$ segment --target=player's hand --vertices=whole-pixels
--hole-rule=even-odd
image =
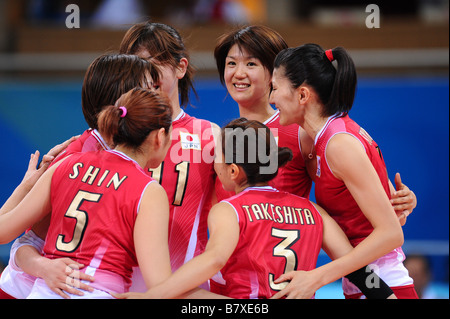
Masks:
[[[67,148],[69,144],[78,139],[80,135],[78,135],[70,138],[62,143],[55,146],[47,152],[47,154],[43,156],[43,158],[40,164],[39,163],[39,168],[40,168],[44,165],[49,165],[54,158],[55,158]]]
[[[273,282],[278,283],[276,284],[287,281],[290,281],[288,285],[283,289],[270,298],[272,299],[277,299],[281,298],[286,297],[286,299],[309,299],[313,297],[317,289],[317,282],[313,275],[312,271],[292,271],[282,275]]]
[[[38,166],[38,161],[41,153],[37,150],[34,154],[31,154],[27,170],[22,180],[21,184],[29,191],[35,184],[40,177],[46,170],[49,166],[55,157],[59,155],[62,151],[66,149],[68,145],[80,136],[74,136],[64,142],[53,147],[48,153],[43,156],[42,160]]]
[[[54,292],[64,298],[69,299],[71,298],[65,292],[83,297],[84,293],[80,290],[91,291],[94,289],[87,284],[81,281],[86,281],[93,282],[95,278],[79,271],[85,266],[68,258],[60,258],[58,259],[48,259],[47,267],[45,267],[45,270],[41,277],[44,279],[48,287]]]
[[[410,215],[417,204],[417,199],[414,193],[406,185],[402,183],[400,174],[396,172],[394,183],[395,181],[396,190],[391,195],[391,203],[393,207],[396,212],[401,225],[405,225],[407,217]]]
[[[29,191],[35,184],[40,177],[45,171],[53,158],[54,157],[48,156],[44,156],[44,157],[39,168],[37,168],[37,164],[40,156],[40,153],[37,149],[34,154],[31,154],[27,170],[21,182],[22,185]]]

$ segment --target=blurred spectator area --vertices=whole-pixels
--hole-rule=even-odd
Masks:
[[[265,24],[279,31],[291,47],[310,42],[320,43],[325,49],[341,45],[350,51],[360,72],[403,72],[407,71],[448,72],[448,46],[449,40],[448,17],[448,0],[389,1],[385,0],[367,2],[351,0],[338,1],[320,0],[125,0],[1,0],[0,5],[0,74],[26,74],[36,72],[60,72],[82,75],[89,64],[98,54],[116,50],[126,30],[131,24],[149,19],[170,24],[178,28],[185,38],[193,60],[200,74],[216,74],[212,52],[217,39],[224,32],[242,24]],[[67,28],[65,22],[68,15],[65,11],[68,4],[77,4],[80,10],[80,28]],[[364,12],[369,3],[377,4],[380,9],[380,28],[367,28],[365,22],[370,12]]]

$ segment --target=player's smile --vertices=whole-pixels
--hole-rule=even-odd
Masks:
[[[235,88],[239,90],[240,89],[245,89],[250,87],[251,86],[250,84],[240,83],[235,83],[233,84]]]

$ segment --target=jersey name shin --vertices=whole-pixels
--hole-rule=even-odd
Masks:
[[[107,169],[102,170],[101,168],[90,165],[83,172],[84,164],[80,162],[76,162],[72,167],[72,173],[69,174],[68,177],[73,180],[79,178],[81,182],[90,185],[96,184],[96,186],[100,187],[104,184],[108,189],[112,185],[115,190],[118,190],[121,185],[128,177],[127,175],[120,177],[119,172],[112,172]]]

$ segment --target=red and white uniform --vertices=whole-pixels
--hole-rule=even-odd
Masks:
[[[65,150],[58,155],[52,163],[52,165],[62,159],[73,153],[96,151],[104,150],[108,150],[110,149],[98,131],[94,129],[89,129],[84,131],[82,135],[77,139],[71,143],[69,145]]]
[[[276,110],[275,114],[263,123],[270,129],[277,142],[278,146],[290,148],[293,154],[293,158],[284,166],[280,168],[277,175],[269,184],[277,189],[291,193],[308,199],[312,185],[312,181],[308,174],[305,162],[302,155],[300,141],[300,126],[296,124],[292,124],[287,126],[282,126],[279,121],[280,119],[279,110]],[[218,201],[233,196],[234,193],[225,191],[219,179],[217,179],[216,184]]]
[[[282,274],[292,270],[313,270],[316,266],[317,258],[322,245],[323,231],[323,224],[321,216],[309,200],[286,192],[276,190],[270,186],[263,187],[249,187],[242,192],[224,201],[232,206],[236,213],[240,230],[240,236],[236,248],[226,264],[217,275],[210,280],[211,291],[234,298],[268,298],[285,286],[272,283]]]
[[[190,116],[182,110],[180,114],[172,121],[172,143],[162,164],[157,169],[148,169],[152,177],[162,185],[168,196],[170,207],[169,232],[169,248],[172,271],[176,270],[189,260],[203,252],[207,242],[207,218],[211,205],[211,199],[214,189],[214,152],[215,142],[211,122]],[[147,290],[143,281],[142,274],[138,268],[133,275],[133,285],[130,290],[142,292]]]
[[[23,272],[15,263],[15,252],[23,245],[31,245],[40,251],[42,251],[43,241],[31,231],[21,238],[17,239],[11,250],[9,263],[0,276],[0,299],[2,299],[1,290],[14,298],[21,299],[26,298],[29,294],[36,278]],[[52,165],[69,155],[80,152],[86,152],[110,149],[97,130],[93,129],[88,129],[76,140],[71,143],[64,151],[59,154],[51,164]]]
[[[373,227],[359,207],[343,181],[336,179],[329,167],[325,154],[328,143],[335,134],[350,134],[360,142],[377,173],[387,196],[391,198],[386,167],[379,148],[377,144],[364,129],[346,115],[335,115],[330,118],[316,136],[315,145],[317,156],[317,168],[315,184],[315,195],[318,204],[325,209],[344,231],[353,246],[357,245],[373,231]],[[412,286],[413,282],[402,262],[405,257],[400,247],[370,265],[377,274],[392,288],[399,286]],[[359,289],[352,285],[348,280],[344,279],[344,293],[348,295],[359,293]]]
[[[308,199],[312,185],[312,181],[308,174],[301,150],[300,139],[300,133],[301,127],[295,123],[284,127],[280,123],[280,119],[279,110],[276,110],[276,113],[264,123],[271,131],[280,147],[286,147],[290,148],[293,154],[293,158],[284,166],[280,168],[277,176],[268,184],[282,191],[285,191]]]
[[[213,163],[215,142],[211,122],[191,117],[183,111],[173,122],[172,143],[165,159],[159,168],[152,171],[152,177],[159,181],[165,190],[168,196],[170,207],[169,234],[169,247],[172,270],[174,271],[195,256],[203,252],[207,242],[207,218],[211,205],[211,198],[213,190],[215,172]]]
[[[100,291],[127,292],[131,283],[132,267],[137,266],[137,261],[134,248],[133,231],[142,195],[149,184],[155,181],[133,160],[121,152],[113,150],[107,151],[74,154],[63,162],[54,173],[51,184],[51,195],[52,215],[49,229],[44,246],[44,256],[51,259],[67,257],[88,266],[81,270],[95,277],[95,281],[90,285]],[[33,288],[29,298],[36,298],[53,296],[50,290],[42,286],[43,279],[37,279],[37,290]]]
[[[15,253],[22,245],[30,245],[36,248],[41,253],[45,241],[40,238],[30,229],[26,234],[16,239],[11,247],[10,254],[10,258],[8,264],[1,274],[0,281],[0,299],[25,299],[29,294],[34,284],[36,277],[30,275],[22,271],[22,270],[15,262]]]

